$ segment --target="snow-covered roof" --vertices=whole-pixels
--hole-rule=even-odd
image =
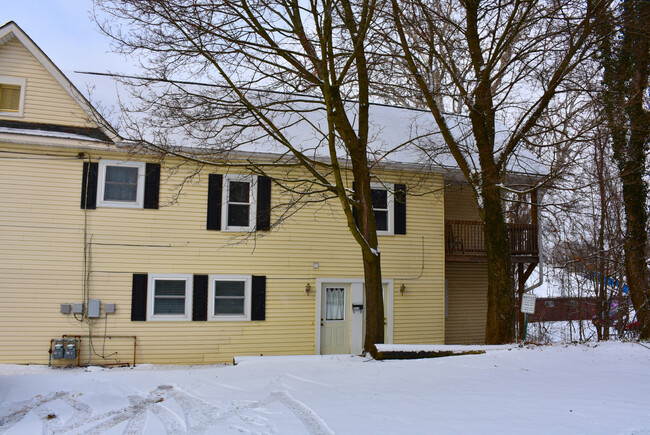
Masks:
[[[373,103],[370,107],[369,160],[391,167],[426,167],[431,170],[446,173],[449,178],[463,180],[457,164],[446,148],[433,117],[428,111]],[[281,127],[281,132],[298,148],[313,158],[323,158],[329,155],[326,138],[327,118],[322,101],[300,98],[299,102],[289,100],[285,111],[268,112],[275,124]],[[68,76],[82,91],[86,89],[88,99],[99,103],[101,108],[119,114],[124,109],[134,109],[138,104],[127,85],[114,76],[93,73],[67,72]],[[258,126],[247,128],[245,133],[238,133],[237,138],[243,144],[237,147],[238,154],[248,155],[261,153],[273,158],[286,153],[287,149]],[[529,178],[535,179],[548,172],[534,154],[524,150],[507,163],[508,172],[521,180]],[[479,168],[468,119],[458,116],[446,116],[453,134],[463,146],[471,168],[477,172]],[[204,138],[187,134],[183,129],[168,129],[169,137],[178,148],[204,148],[215,140],[207,130]],[[504,126],[497,133],[497,140],[505,141],[510,134]],[[211,87],[193,84],[186,84],[194,93]],[[348,116],[354,118],[358,106],[351,102],[348,106]],[[345,159],[345,151],[341,148],[340,158]],[[140,113],[134,115],[146,120],[146,116]]]

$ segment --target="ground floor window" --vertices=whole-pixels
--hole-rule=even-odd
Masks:
[[[149,320],[190,320],[192,313],[192,275],[188,274],[150,274],[149,291]]]
[[[249,275],[210,275],[209,300],[209,320],[250,320],[251,314],[251,287],[252,277]]]

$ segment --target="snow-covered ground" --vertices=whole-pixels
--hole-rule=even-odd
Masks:
[[[650,434],[650,349],[635,343],[608,342],[600,344],[488,349],[486,354],[419,360],[379,361],[349,356],[306,356],[241,358],[236,366],[141,366],[134,368],[49,369],[41,366],[0,365],[0,434],[70,433],[140,433],[153,434],[176,433],[210,433],[351,434],[374,433],[401,434],[462,433],[529,433]]]
[[[566,342],[597,340],[597,335],[596,328],[590,320],[584,320],[582,321],[560,321],[532,322],[528,324],[527,341],[538,343]],[[611,328],[613,336],[615,336],[615,329]],[[581,334],[581,329],[582,327],[582,337]]]

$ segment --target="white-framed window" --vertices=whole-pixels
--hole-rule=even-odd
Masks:
[[[150,274],[149,277],[147,302],[148,304],[148,320],[179,321],[188,321],[192,319],[193,274]]]
[[[371,183],[371,189],[373,208],[376,223],[377,235],[394,235],[394,195],[392,191],[395,187],[391,184]]]
[[[345,320],[345,309],[346,305],[345,296],[346,291],[344,287],[327,287],[325,290],[325,320],[330,321],[340,321]]]
[[[146,164],[143,162],[104,160],[100,160],[99,165],[97,206],[104,207],[137,208],[143,208],[144,192],[145,172]]]
[[[4,116],[12,116],[21,117],[23,116],[26,82],[25,78],[6,76],[0,76],[0,114]]]
[[[208,303],[208,320],[231,321],[246,321],[251,319],[251,306],[252,276],[248,275],[210,275],[209,280]]]
[[[229,174],[223,177],[222,221],[222,231],[251,231],[255,229],[256,221],[256,176],[234,175]]]

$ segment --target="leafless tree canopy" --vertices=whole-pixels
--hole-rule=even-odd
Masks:
[[[379,4],[376,0],[252,1],[207,0],[203,1],[122,1],[96,0],[96,4],[112,17],[104,21],[98,19],[101,28],[115,39],[117,47],[127,53],[142,55],[142,68],[149,80],[141,80],[144,119],[130,124],[130,134],[140,143],[201,162],[217,159],[222,163],[240,165],[259,173],[267,173],[263,165],[232,155],[233,151],[266,149],[283,155],[275,162],[287,169],[283,176],[274,176],[275,183],[298,194],[320,194],[320,198],[338,198],[346,217],[349,229],[361,248],[364,263],[366,294],[366,349],[372,351],[375,343],[383,343],[383,311],[380,264],[370,185],[374,163],[381,158],[370,152],[369,143],[372,139],[369,122],[370,82],[378,66],[377,58],[366,47],[376,24]],[[194,145],[206,155],[182,153],[178,145]],[[175,80],[189,75],[192,80],[211,84],[198,86]],[[350,191],[347,177],[353,178],[355,189]],[[354,221],[353,208],[357,211],[358,228]]]
[[[592,55],[591,43],[595,26],[607,5],[606,1],[586,2],[570,0],[552,1],[451,0],[443,1],[414,0],[405,1],[391,0],[390,19],[395,25],[395,31],[387,36],[388,47],[399,47],[399,63],[414,85],[404,88],[407,94],[416,95],[415,101],[432,112],[446,146],[475,193],[484,224],[488,267],[488,315],[485,340],[490,343],[508,342],[513,338],[514,304],[510,275],[511,265],[508,244],[508,236],[502,205],[502,191],[510,166],[525,155],[525,149],[533,145],[551,145],[547,142],[557,136],[558,128],[570,107],[580,107],[579,98],[571,94],[572,78],[577,66]],[[466,121],[460,123],[448,113],[461,115]]]
[[[230,1],[226,0],[95,0],[95,5],[109,15],[96,15],[101,29],[115,39],[117,49],[140,57],[144,77],[133,81],[140,104],[132,110],[127,130],[132,138],[165,154],[175,154],[203,165],[217,161],[267,175],[268,166],[242,157],[242,151],[272,151],[280,155],[271,165],[284,167],[283,176],[274,175],[274,182],[300,201],[339,200],[352,234],[361,247],[364,263],[368,319],[366,349],[383,340],[380,268],[370,186],[376,164],[403,144],[379,147],[381,133],[373,127],[370,112],[373,103],[396,103],[424,111],[435,120],[436,135],[414,133],[411,139],[434,164],[441,154],[451,155],[474,192],[484,225],[488,266],[488,323],[485,337],[490,344],[513,340],[514,306],[510,254],[503,198],[530,193],[540,186],[539,172],[557,177],[560,166],[577,162],[590,142],[598,118],[593,116],[593,95],[598,85],[597,32],[611,6],[611,0],[277,0]],[[507,181],[512,171],[535,176],[515,187]],[[359,216],[359,227],[354,223],[353,208]],[[574,177],[569,169],[562,180]]]

